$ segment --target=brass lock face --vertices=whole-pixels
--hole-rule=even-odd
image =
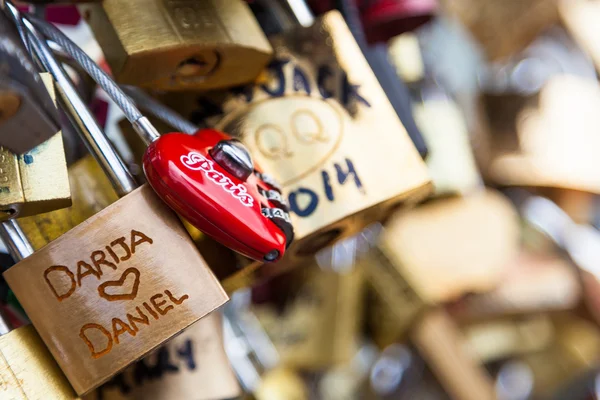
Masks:
[[[218,312],[214,312],[191,327],[142,360],[131,366],[95,391],[85,396],[82,400],[116,400],[151,399],[155,400],[188,399],[207,400],[236,398],[242,393],[224,350],[223,341],[222,318]]]
[[[84,17],[90,25],[118,82],[162,90],[211,89],[234,86],[247,83],[255,79],[271,58],[272,49],[245,2],[240,0],[219,1],[215,0],[200,1],[192,0],[138,0],[123,2],[119,0],[106,0],[101,3],[81,6]]]
[[[60,400],[75,400],[77,396],[70,385],[54,359],[33,327],[29,325],[12,331],[0,337],[0,398],[22,400],[50,398]]]
[[[120,371],[224,303],[227,297],[197,251],[178,219],[148,186],[144,185],[101,211],[6,271],[3,275],[44,341],[78,394],[82,395],[99,386]]]
[[[71,206],[71,196],[62,135],[60,131],[49,139],[24,154],[18,155],[5,148],[0,147],[0,220],[5,219],[42,213],[61,208]],[[49,73],[42,73],[41,78],[52,98],[55,99],[54,88],[54,83]]]
[[[354,269],[350,272],[341,274],[333,271],[325,271],[315,264],[302,266],[288,274],[276,278],[274,286],[285,287],[286,297],[279,305],[277,301],[264,304],[254,304],[252,309],[279,353],[282,365],[287,367],[314,370],[330,367],[334,365],[349,362],[359,348],[360,327],[362,323],[362,297],[364,286],[362,270]],[[294,287],[288,290],[289,286],[278,283],[285,278]]]
[[[295,232],[295,240],[276,269],[281,270],[282,264],[298,262],[337,240],[357,233],[370,223],[384,219],[401,204],[417,201],[430,193],[431,185],[427,170],[340,14],[331,11],[319,19],[310,27],[296,29],[271,38],[276,58],[270,65],[266,83],[233,92],[208,95],[165,96],[166,103],[196,123],[205,121],[219,129],[241,139],[253,155],[254,161],[278,180],[290,205]]]

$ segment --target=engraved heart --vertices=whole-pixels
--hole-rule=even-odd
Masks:
[[[123,273],[119,279],[115,281],[107,281],[98,286],[98,292],[101,297],[109,301],[128,300],[132,300],[137,296],[140,279],[140,273],[138,269],[134,268],[128,268]],[[129,275],[133,275],[132,279],[128,279]]]

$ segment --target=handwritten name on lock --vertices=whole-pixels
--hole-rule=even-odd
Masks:
[[[223,117],[219,127],[232,135],[246,135],[245,143],[266,171],[276,171],[283,187],[288,189],[288,201],[291,211],[300,217],[310,217],[317,209],[322,201],[335,202],[335,185],[353,184],[360,193],[365,194],[359,172],[350,156],[332,157],[341,144],[345,132],[352,123],[352,116],[359,112],[361,108],[371,108],[370,102],[360,94],[360,86],[350,83],[344,70],[335,65],[315,65],[281,57],[271,62],[268,68],[270,76],[268,83],[260,85],[233,89],[229,95],[233,98],[226,101],[223,106],[207,97],[196,98],[198,106],[189,116],[192,121],[198,122],[215,117]],[[292,187],[314,171],[320,175],[321,187],[309,186],[305,183]],[[305,167],[301,170],[297,169],[299,159]],[[249,121],[258,121],[249,128]],[[313,160],[309,165],[305,160]]]
[[[92,358],[97,359],[111,352],[115,346],[121,343],[123,334],[134,338],[143,326],[150,326],[153,320],[157,320],[190,298],[189,295],[177,293],[168,289],[143,299],[138,299],[139,287],[144,284],[144,274],[134,266],[136,251],[146,246],[154,246],[154,240],[143,232],[132,229],[124,235],[109,242],[102,248],[92,251],[90,255],[80,260],[74,265],[52,265],[44,270],[43,277],[55,300],[61,304],[67,303],[78,290],[95,291],[100,302],[126,302],[128,311],[122,315],[111,316],[110,324],[105,325],[97,321],[90,321],[82,325],[78,333],[79,338],[86,344]],[[106,274],[112,271],[117,271],[117,279],[114,279],[115,274]]]

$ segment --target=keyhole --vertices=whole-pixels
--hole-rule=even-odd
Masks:
[[[202,77],[207,76],[216,70],[220,59],[218,54],[215,51],[204,54],[200,54],[186,59],[179,63],[175,71],[175,75],[180,78]]]

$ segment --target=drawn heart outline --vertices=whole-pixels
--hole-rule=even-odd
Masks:
[[[137,296],[140,280],[140,271],[135,268],[128,268],[123,272],[121,276],[118,280],[108,281],[103,283],[98,286],[98,292],[101,297],[109,301],[128,300],[132,300]],[[112,294],[106,293],[106,289],[110,287],[121,287],[125,282],[129,274],[133,274],[135,277],[135,279],[130,293]]]

